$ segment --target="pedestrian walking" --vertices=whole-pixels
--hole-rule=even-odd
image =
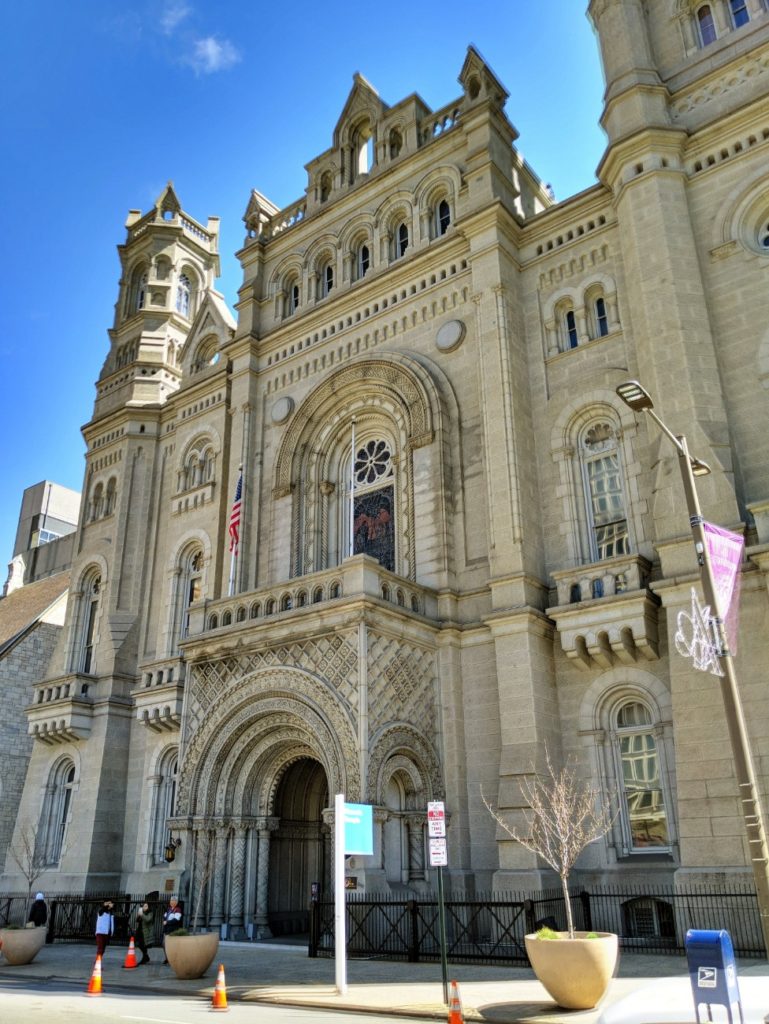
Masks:
[[[165,954],[165,939],[167,935],[172,933],[182,927],[182,912],[177,899],[173,897],[169,900],[169,905],[163,917],[163,945]],[[167,954],[166,954],[163,964],[168,964]]]
[[[148,949],[154,944],[154,926],[155,916],[153,910],[146,901],[139,909],[137,913],[137,926],[135,930],[135,936],[136,944],[142,954],[142,959],[139,961],[138,966],[149,963]]]
[[[96,922],[95,933],[97,952],[97,956],[103,956],[106,948],[114,932],[114,903],[110,900],[106,900],[102,904],[98,912]]]
[[[28,921],[37,927],[46,925],[47,919],[47,906],[42,892],[37,892],[30,910]]]

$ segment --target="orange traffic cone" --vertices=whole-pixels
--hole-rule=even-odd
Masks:
[[[218,1011],[227,1011],[228,1009],[224,969],[223,964],[220,963],[212,1001],[211,1010]]]
[[[463,1012],[459,995],[458,984],[456,981],[451,981],[451,989],[448,1018],[448,1024],[464,1024]]]
[[[129,969],[135,968],[138,966],[136,957],[134,940],[131,936],[126,957],[122,968]]]
[[[101,955],[97,955],[91,977],[88,984],[87,993],[90,996],[102,995],[102,960]]]

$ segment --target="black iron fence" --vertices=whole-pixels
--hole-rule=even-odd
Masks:
[[[67,894],[53,895],[46,900],[48,909],[46,942],[88,942],[94,939],[96,919],[100,905],[108,899],[114,903],[115,931],[112,942],[119,945],[126,945],[137,928],[138,910],[146,901],[153,912],[154,944],[159,945],[162,941],[162,918],[170,898],[147,900],[144,895],[105,892],[76,895]],[[31,901],[27,895],[0,895],[0,927],[15,925],[23,927],[28,917]]]
[[[759,958],[764,953],[761,927],[755,891],[734,885],[727,891],[700,888],[684,890],[659,887],[592,888],[573,891],[571,898],[575,928],[582,931],[608,931],[618,934],[621,948],[627,951],[682,955],[688,928],[728,929],[738,956]],[[523,937],[544,924],[561,931],[566,929],[566,913],[561,889],[528,894],[504,893],[446,895],[447,959],[454,962],[503,963],[528,963]],[[347,899],[347,945],[349,957],[377,957],[412,961],[434,961],[440,958],[437,894],[420,894],[408,898],[390,894],[349,893]],[[334,956],[334,902],[323,900],[311,905],[309,956]]]

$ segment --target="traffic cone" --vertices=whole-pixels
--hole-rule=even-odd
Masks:
[[[227,1011],[228,1009],[225,978],[224,965],[220,963],[212,1001],[211,1010],[218,1011]]]
[[[448,1024],[464,1024],[463,1012],[459,995],[458,984],[456,981],[451,981],[451,989],[448,1018]]]
[[[90,996],[102,995],[102,960],[101,955],[97,955],[91,977],[88,984],[87,993]]]
[[[126,957],[122,968],[129,969],[135,968],[138,966],[136,957],[134,940],[131,936]]]

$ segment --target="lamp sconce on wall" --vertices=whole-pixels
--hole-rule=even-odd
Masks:
[[[165,846],[164,855],[165,861],[170,864],[175,860],[176,850],[181,846],[182,842],[181,838],[174,838],[172,834],[170,834],[169,841]]]

